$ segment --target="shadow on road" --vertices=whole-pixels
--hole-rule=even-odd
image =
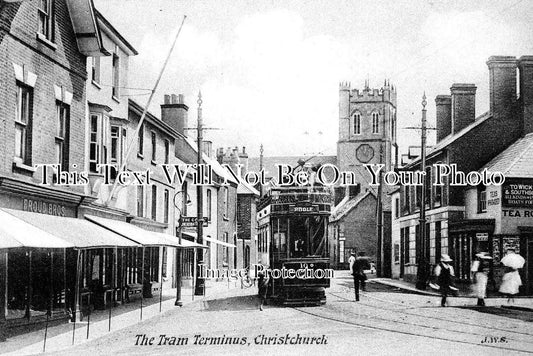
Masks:
[[[520,310],[515,310],[507,308],[504,306],[500,307],[488,306],[484,307],[472,306],[462,306],[457,308],[472,310],[482,313],[492,314],[494,315],[501,316],[509,318],[516,319],[528,322],[533,322],[533,312],[526,311]]]
[[[204,311],[230,311],[253,310],[259,310],[260,302],[258,297],[254,295],[249,296],[240,296],[204,301]]]

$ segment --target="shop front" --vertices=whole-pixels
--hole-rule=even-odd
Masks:
[[[459,221],[449,223],[448,253],[453,260],[453,265],[456,277],[459,282],[468,284],[472,282],[471,269],[474,256],[478,253],[483,252],[487,252],[492,256],[494,253],[494,239],[495,219],[466,219]]]

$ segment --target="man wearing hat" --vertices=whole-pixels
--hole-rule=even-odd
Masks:
[[[480,252],[475,255],[475,259],[472,264],[471,271],[473,275],[474,284],[473,289],[474,293],[478,299],[477,304],[479,306],[485,306],[484,300],[486,296],[486,291],[488,279],[488,275],[490,268],[490,262],[493,258],[486,252]]]
[[[440,288],[441,296],[441,306],[444,307],[446,306],[446,300],[449,293],[450,295],[452,290],[458,290],[452,286],[452,279],[454,276],[454,269],[449,263],[453,261],[448,254],[442,254],[439,264],[435,268],[435,276],[437,276],[437,282]]]

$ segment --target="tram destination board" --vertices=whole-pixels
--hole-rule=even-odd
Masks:
[[[198,223],[198,217],[182,217],[180,220],[180,226],[183,227],[196,227]],[[209,221],[208,217],[203,217],[203,225],[204,227],[208,226],[208,221]]]

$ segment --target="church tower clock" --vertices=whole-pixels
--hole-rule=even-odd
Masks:
[[[361,185],[361,191],[364,192],[369,185],[370,176],[363,164],[385,164],[384,171],[388,171],[397,167],[398,153],[396,140],[397,136],[396,117],[396,89],[386,80],[382,88],[378,89],[371,89],[367,80],[363,90],[351,89],[351,84],[344,82],[339,85],[339,137],[337,145],[337,166],[342,171],[352,171],[356,173],[356,179]]]

